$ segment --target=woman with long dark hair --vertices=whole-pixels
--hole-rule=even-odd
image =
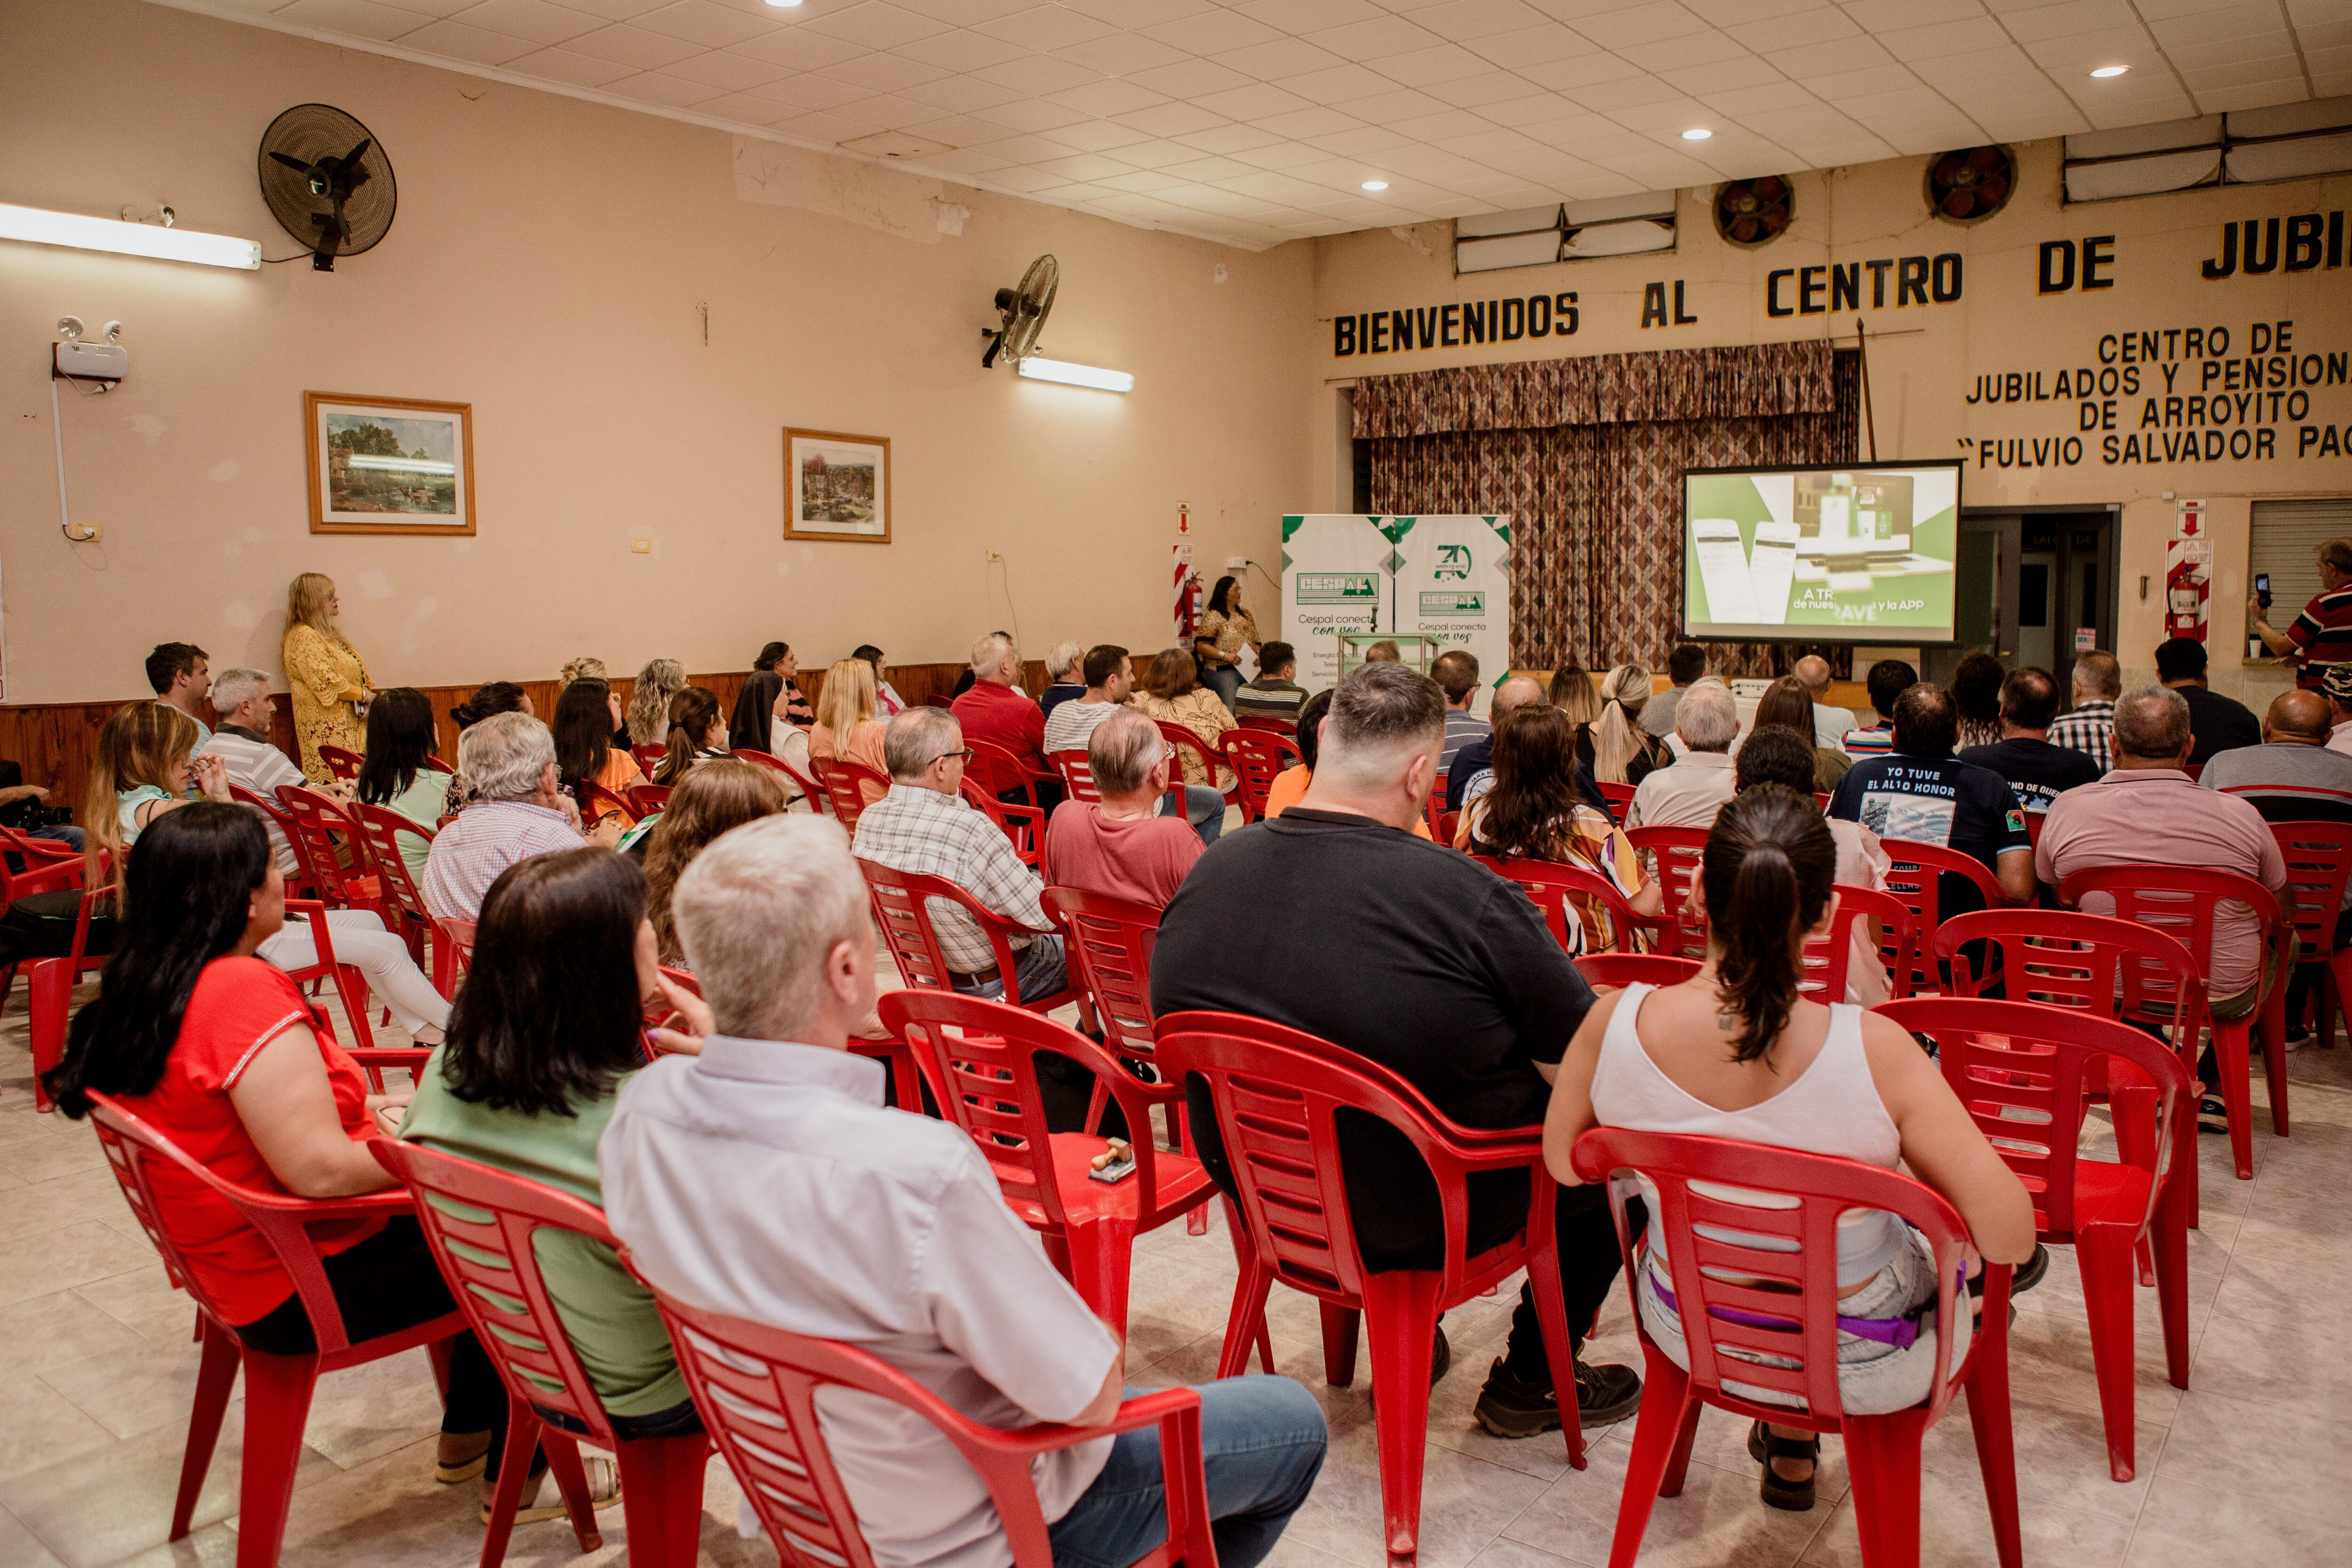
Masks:
[[[258,817],[241,806],[198,800],[163,816],[141,833],[126,861],[124,899],[100,994],[73,1017],[65,1058],[44,1081],[68,1117],[87,1115],[92,1092],[110,1095],[225,1180],[259,1191],[310,1198],[343,1197],[394,1184],[364,1146],[380,1133],[375,1114],[407,1097],[370,1094],[365,1075],[336,1042],[329,1021],[282,970],[255,955],[283,926],[283,885]],[[199,1183],[163,1163],[151,1166],[163,1226],[203,1288],[249,1347],[272,1354],[302,1354],[315,1349],[308,1315],[274,1249]],[[453,1311],[454,1304],[415,1219],[404,1217],[314,1226],[328,1279],[352,1340],[379,1336]],[[470,1333],[457,1340],[436,1475],[447,1482],[496,1472],[508,1405],[499,1378]]]
[[[1243,682],[1238,660],[1244,647],[1255,652],[1262,646],[1252,615],[1242,604],[1241,582],[1235,575],[1220,576],[1213,589],[1195,637],[1195,647],[1202,649],[1201,678],[1230,709]]]
[[[1796,676],[1784,676],[1773,680],[1757,704],[1749,734],[1770,727],[1795,730],[1811,744],[1815,735],[1811,693]],[[1813,792],[1823,794],[1832,793],[1853,760],[1839,750],[1816,745],[1812,746],[1815,764]]]
[[[666,720],[667,751],[663,760],[656,764],[653,781],[656,785],[674,786],[680,784],[698,763],[728,755],[728,732],[716,695],[701,686],[688,686],[673,695]]]
[[[1481,855],[1549,860],[1598,873],[1611,883],[1638,915],[1655,916],[1664,909],[1661,889],[1643,873],[1638,855],[1607,816],[1586,802],[1576,783],[1575,725],[1567,713],[1548,704],[1528,704],[1514,710],[1496,726],[1493,744],[1494,784],[1465,809],[1455,843]],[[1580,920],[1580,951],[1613,947],[1618,935],[1608,910],[1598,899],[1576,896],[1567,905]]]
[[[369,710],[367,721],[368,749],[356,782],[356,794],[360,803],[388,807],[428,830],[434,829],[446,805],[448,779],[424,764],[437,750],[437,728],[429,700],[414,688],[394,688],[378,693]],[[403,833],[397,839],[411,879],[421,883],[430,841]]]
[[[1597,1125],[1704,1135],[1855,1159],[1890,1170],[1901,1164],[1955,1205],[1984,1259],[2023,1264],[2035,1253],[2033,1207],[2022,1184],[1994,1152],[1937,1069],[1903,1029],[1854,1005],[1817,1004],[1801,994],[1804,943],[1834,916],[1836,847],[1820,810],[1808,795],[1767,784],[1741,793],[1723,806],[1708,837],[1694,900],[1710,931],[1707,957],[1696,976],[1675,986],[1630,985],[1600,1000],[1573,1037],[1553,1088],[1544,1136],[1547,1166],[1564,1186],[1579,1184],[1570,1152],[1581,1132]],[[1938,1284],[1932,1255],[1916,1234],[1885,1211],[1854,1210],[1843,1216],[1837,1246],[1842,1321],[1910,1325],[1915,1341],[1838,1334],[1840,1395],[1849,1414],[1882,1414],[1916,1405],[1929,1392],[1939,1328],[1953,1333],[1952,1364],[1964,1354],[1969,1324],[1936,1322]],[[1801,1429],[1757,1422],[1748,1436],[1768,1505],[1799,1510],[1811,1508],[1819,1438]],[[1636,1260],[1634,1296],[1649,1335],[1676,1364],[1689,1364],[1674,1286],[1659,1248],[1644,1244]]]
[[[602,1205],[596,1148],[624,1085],[646,1061],[643,1018],[649,1000],[687,1021],[686,1035],[663,1034],[665,1048],[698,1048],[710,1018],[698,997],[663,980],[656,964],[644,877],[628,858],[584,847],[531,858],[510,866],[491,884],[481,907],[473,960],[451,1019],[448,1041],[424,1065],[400,1136],[554,1186],[587,1203]],[[542,1231],[533,1244],[551,1297],[597,1394],[623,1436],[667,1436],[697,1430],[697,1418],[652,1299],[606,1246],[568,1233]]]
[[[620,703],[605,679],[583,676],[566,686],[559,698],[551,728],[556,752],[560,785],[580,805],[583,832],[608,847],[616,843],[626,822],[622,812],[593,804],[583,785],[592,782],[617,795],[645,780],[632,755],[611,743],[621,716]]]
[[[2008,670],[1992,653],[1979,650],[1966,655],[1958,662],[1948,688],[1959,721],[1956,750],[1999,743],[2002,737],[2000,715],[2000,693]]]

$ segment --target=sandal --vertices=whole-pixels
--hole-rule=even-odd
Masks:
[[[436,1448],[435,1479],[440,1484],[454,1484],[479,1476],[485,1468],[492,1436],[487,1431],[465,1434],[443,1434]]]
[[[2227,1135],[2229,1131],[2227,1105],[2221,1099],[2209,1094],[2200,1099],[2198,1109],[2198,1130],[2200,1133]]]
[[[559,1487],[550,1469],[536,1469],[530,1480],[535,1482],[525,1501],[519,1504],[512,1523],[520,1525],[565,1517],[567,1510]],[[621,1501],[619,1474],[613,1459],[583,1452],[581,1458],[587,1480],[592,1510],[602,1510]],[[485,1526],[490,1522],[491,1505],[487,1500],[480,1505],[480,1518]]]
[[[1768,1506],[1789,1511],[1810,1511],[1815,1503],[1815,1479],[1819,1473],[1821,1443],[1818,1434],[1804,1439],[1790,1439],[1773,1435],[1765,1421],[1758,1420],[1752,1425],[1748,1442],[1748,1454],[1762,1467],[1760,1497]],[[1775,1458],[1811,1461],[1815,1473],[1801,1481],[1789,1481],[1775,1471],[1770,1461]]]

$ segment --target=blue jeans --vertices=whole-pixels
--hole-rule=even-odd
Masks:
[[[1204,786],[1172,785],[1162,798],[1157,816],[1176,814],[1181,793],[1181,813],[1202,839],[1204,847],[1214,843],[1222,832],[1225,808],[1225,798],[1216,790]]]
[[[1015,955],[1018,992],[1024,1002],[1063,990],[1066,984],[1066,973],[1061,936],[1057,933],[1039,935]],[[953,985],[958,992],[992,1000],[1003,999],[1003,977],[975,984],[957,975]]]
[[[84,847],[86,836],[83,828],[70,825],[40,827],[29,830],[26,836],[32,838],[61,842],[78,851]]]
[[[1212,668],[1204,668],[1200,676],[1202,683],[1215,691],[1230,711],[1244,680],[1238,666],[1228,665]]]
[[[1219,1568],[1253,1568],[1270,1553],[1293,1514],[1305,1502],[1320,1470],[1328,1443],[1328,1426],[1319,1406],[1303,1386],[1286,1377],[1257,1375],[1223,1380],[1199,1386],[1207,1499]],[[1165,1540],[1164,1483],[1158,1428],[1120,1434],[1098,1479],[1048,1531],[1056,1568],[1123,1568]]]

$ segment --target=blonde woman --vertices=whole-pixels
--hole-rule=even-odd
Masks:
[[[682,664],[675,659],[656,658],[647,661],[635,679],[626,713],[626,726],[632,746],[665,746],[667,735],[667,716],[671,699],[686,686],[686,673]]]
[[[1645,668],[1631,664],[1613,667],[1603,679],[1599,694],[1601,711],[1580,742],[1580,759],[1590,764],[1598,782],[1636,785],[1655,767],[1664,765],[1669,753],[1662,742],[1648,733],[1639,721],[1640,711],[1652,692],[1652,677]]]
[[[281,657],[290,688],[293,729],[299,744],[302,771],[312,781],[325,783],[332,776],[318,754],[322,743],[338,746],[357,753],[364,753],[363,711],[373,694],[365,665],[334,624],[341,608],[334,583],[323,574],[304,573],[291,583]]]
[[[1238,728],[1235,719],[1215,692],[1200,684],[1197,663],[1190,651],[1180,647],[1167,648],[1155,658],[1134,700],[1136,708],[1155,721],[1179,723],[1193,733],[1213,757],[1221,752],[1223,732]],[[1230,775],[1204,766],[1194,752],[1182,752],[1183,777],[1186,784],[1221,790]],[[1221,773],[1220,778],[1206,776],[1212,772]]]
[[[1549,703],[1565,714],[1571,723],[1580,728],[1597,722],[1602,715],[1601,702],[1588,671],[1572,662],[1559,666],[1550,679],[1548,694]]]
[[[887,779],[890,773],[883,756],[886,725],[877,719],[877,690],[871,666],[862,659],[853,658],[836,661],[828,668],[820,694],[816,721],[810,733],[810,756],[817,762],[837,758],[858,764]],[[882,791],[870,783],[863,786],[868,805],[878,798]]]

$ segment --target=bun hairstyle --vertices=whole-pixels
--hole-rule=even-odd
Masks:
[[[1799,995],[1805,933],[1820,921],[1831,896],[1836,864],[1836,845],[1814,800],[1781,784],[1767,784],[1744,791],[1723,806],[1705,847],[1701,873],[1716,957],[1718,989],[1723,1006],[1738,1020],[1733,1059],[1747,1063],[1765,1057],[1787,1024]]]
[[[488,683],[478,688],[466,702],[457,705],[452,710],[452,716],[461,730],[500,713],[520,710],[525,695],[523,689],[517,683],[500,680]]]

